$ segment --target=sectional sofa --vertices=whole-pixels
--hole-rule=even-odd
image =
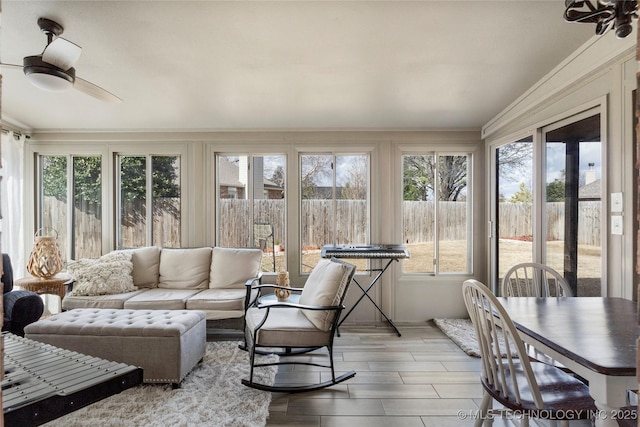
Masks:
[[[130,250],[113,251],[96,260],[85,260],[69,261],[67,267],[74,279],[73,288],[62,301],[63,310],[81,308],[199,310],[204,312],[207,320],[231,319],[240,318],[244,315],[246,290],[245,284],[248,280],[261,279],[261,262],[262,254],[261,249],[209,247],[182,249],[174,249],[155,247],[146,247]]]

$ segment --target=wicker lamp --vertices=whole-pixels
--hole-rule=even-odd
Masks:
[[[28,260],[27,271],[33,276],[44,279],[48,279],[54,276],[62,270],[63,264],[61,255],[57,240],[58,234],[56,230],[52,229],[53,235],[39,235],[44,229],[40,229],[35,233],[34,240],[34,245]]]

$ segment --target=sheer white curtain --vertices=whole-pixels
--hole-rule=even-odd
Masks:
[[[1,133],[0,146],[2,167],[0,171],[0,211],[2,215],[0,222],[0,245],[3,253],[8,253],[11,259],[15,278],[24,276],[26,262],[24,252],[24,226],[22,218],[23,202],[24,170],[24,156],[25,136],[16,134],[10,131]]]

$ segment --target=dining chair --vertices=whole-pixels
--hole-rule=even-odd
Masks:
[[[513,265],[504,275],[501,287],[501,294],[505,297],[569,297],[573,296],[571,289],[567,282],[562,275],[551,267],[543,264],[531,262],[526,262]],[[567,372],[571,371],[548,356],[525,344],[528,356],[533,360],[555,365],[561,368]]]
[[[255,285],[247,284],[247,294],[252,299],[245,313],[245,343],[240,347],[250,352],[250,367],[249,378],[241,381],[246,386],[266,391],[294,393],[319,389],[337,384],[355,376],[355,371],[349,371],[336,377],[333,354],[333,343],[341,313],[344,308],[343,301],[355,271],[355,266],[335,258],[320,260],[312,270],[303,288],[286,287],[294,294],[298,292],[299,298],[289,296],[290,301],[279,302],[271,292],[281,286],[267,284]],[[330,378],[323,382],[293,385],[286,384],[272,385],[255,382],[254,369],[273,365],[308,365],[324,368],[329,371]],[[302,359],[298,355],[325,347],[328,351],[328,362],[315,362],[315,358],[324,358],[326,354],[305,355]],[[263,363],[255,356],[261,354],[276,354],[280,356],[277,362]],[[318,378],[323,376],[323,372],[317,372]]]
[[[552,268],[544,264],[529,262],[517,264],[511,267],[504,275],[501,286],[501,295],[505,297],[553,297],[574,296],[570,286],[561,274]]]
[[[579,380],[555,366],[530,360],[527,356],[524,344],[507,312],[490,290],[483,283],[472,279],[464,281],[462,291],[465,305],[474,326],[480,350],[482,364],[481,379],[483,394],[479,415],[475,422],[476,427],[481,426],[485,420],[489,425],[496,414],[504,412],[492,410],[494,400],[500,403],[513,418],[521,417],[521,426],[525,427],[529,425],[529,418],[535,418],[551,420],[553,425],[557,421],[568,426],[568,420],[588,419],[598,411],[589,393],[588,386]],[[497,338],[502,331],[503,341]]]

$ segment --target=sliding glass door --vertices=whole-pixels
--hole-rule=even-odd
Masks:
[[[545,174],[544,217],[546,221],[544,229],[544,262],[563,274],[576,296],[597,296],[601,294],[602,243],[601,220],[603,212],[601,196],[602,192],[601,167],[602,150],[600,114],[592,114],[582,117],[569,119],[544,128],[542,133],[545,153]]]
[[[498,293],[503,274],[514,264],[531,261],[546,264],[557,270],[566,278],[576,296],[598,296],[602,294],[602,242],[603,206],[601,116],[598,110],[593,109],[538,129],[530,135],[496,146],[493,151],[494,163],[491,227],[492,244],[491,251],[492,284]]]

